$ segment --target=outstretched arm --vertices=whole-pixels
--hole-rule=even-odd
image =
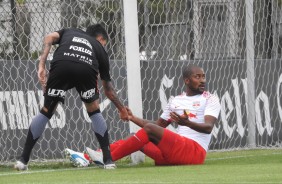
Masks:
[[[120,113],[120,118],[123,120],[128,120],[128,115],[127,111],[125,107],[120,101],[117,94],[116,93],[111,82],[112,81],[108,81],[102,80],[102,84],[105,92],[105,94],[114,104],[118,109]]]
[[[38,67],[38,77],[39,81],[42,86],[43,91],[45,91],[45,90],[47,79],[45,66],[48,54],[49,54],[51,48],[53,43],[59,40],[60,36],[56,31],[45,36],[43,44],[42,50]]]
[[[143,127],[147,124],[150,123],[156,124],[164,128],[168,126],[170,123],[167,121],[161,118],[160,118],[156,121],[151,121],[139,118],[134,115],[133,114],[131,110],[127,107],[126,110],[127,108],[128,116],[129,120],[131,121],[137,125],[142,128]]]

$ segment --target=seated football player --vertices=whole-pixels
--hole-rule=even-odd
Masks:
[[[205,90],[206,79],[203,69],[197,66],[190,65],[184,69],[182,74],[186,90],[180,95],[173,97],[171,97],[166,107],[158,120],[154,122],[139,118],[134,115],[129,108],[127,108],[129,120],[137,125],[141,127],[141,129],[125,140],[120,140],[110,145],[110,150],[113,161],[118,160],[130,154],[139,150],[154,160],[156,165],[176,165],[199,164],[203,164],[205,160],[208,148],[211,138],[211,133],[215,123],[216,123],[221,108],[218,97]],[[95,151],[89,148],[86,148],[87,157],[94,162],[102,164],[103,156],[99,151]],[[165,128],[173,122],[179,125],[176,133]]]

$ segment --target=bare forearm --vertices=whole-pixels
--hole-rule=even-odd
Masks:
[[[120,111],[124,108],[124,106],[120,101],[117,94],[116,93],[110,81],[105,81],[103,86],[104,86],[105,95],[109,98]]]
[[[54,33],[51,33],[46,36],[45,37],[43,43],[41,54],[39,65],[40,66],[45,66],[46,61],[49,53],[51,49],[53,43],[57,42],[59,40],[60,36],[57,32],[52,32]]]
[[[144,119],[139,118],[135,116],[132,116],[132,118],[130,120],[137,125],[141,127],[141,128],[145,126],[146,124],[151,123],[155,124],[164,128],[166,128],[170,123],[162,119],[161,118],[156,121],[152,121]]]
[[[139,118],[135,116],[132,116],[132,118],[130,120],[137,125],[142,128],[143,127],[147,124],[150,123],[155,123],[155,122],[143,119]]]
[[[196,123],[191,121],[187,121],[186,126],[198,132],[203,133],[210,134],[213,128],[213,124],[205,123]]]
[[[49,53],[52,46],[52,41],[49,39],[44,39],[44,41],[41,54],[39,65],[41,66],[45,66],[46,61]]]

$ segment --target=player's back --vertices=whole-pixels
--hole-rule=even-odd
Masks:
[[[99,65],[97,60],[96,53],[103,51],[103,48],[101,44],[94,38],[90,36],[83,31],[79,29],[71,28],[67,28],[69,29],[63,29],[57,32],[60,34],[59,46],[56,50],[53,57],[53,62],[59,61],[61,60],[68,61],[79,62],[91,65],[97,72],[98,70]]]

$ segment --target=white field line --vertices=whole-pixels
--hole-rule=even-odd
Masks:
[[[224,182],[218,181],[214,182],[210,181],[210,182],[197,181],[193,181],[189,180],[191,181],[181,182],[176,183],[179,184],[186,184],[190,183],[197,184],[233,184],[282,184],[282,182],[246,182],[242,181],[234,182],[230,182],[222,181]],[[83,182],[83,184],[175,184],[175,182],[155,182],[157,181],[149,182],[131,181],[127,181],[129,182]],[[46,182],[44,182],[42,183],[37,181],[36,183],[20,183],[23,184],[46,184]],[[69,182],[67,181],[65,182],[59,182],[61,184],[69,184]],[[77,184],[75,183],[77,182],[73,183],[71,184]],[[81,184],[80,182],[77,183]],[[56,184],[57,182],[56,183],[53,184]]]
[[[264,154],[250,155],[235,156],[228,157],[214,158],[208,158],[205,160],[224,160],[229,159],[244,158],[252,157],[263,156],[276,155],[280,155],[282,154],[282,150],[281,152],[277,152],[268,154]]]
[[[221,182],[220,181],[214,182],[210,181],[212,182],[194,181],[188,181],[184,182],[178,182],[177,184],[185,184],[189,183],[198,184],[204,184],[202,183],[209,184],[216,184],[220,183],[229,184],[281,184],[282,182],[242,182],[225,182],[227,181]],[[127,182],[85,182],[85,184],[175,184],[174,182],[155,182],[157,181],[151,182],[143,182],[137,181],[139,182],[134,181],[131,181]],[[38,184],[40,184],[39,182]]]
[[[33,171],[17,171],[5,173],[0,173],[0,176],[19,175],[27,174],[40,173],[56,172],[65,171],[78,170],[83,170],[97,168],[95,167],[85,167],[83,168],[78,168],[60,169],[51,169],[47,170]],[[227,157],[215,158],[205,159],[208,160],[223,160],[228,159],[245,158],[259,156],[277,155],[281,155],[282,153],[282,152],[274,152],[276,153],[267,154],[251,155],[237,156]],[[100,182],[87,182],[87,184],[90,183],[88,184],[94,183],[92,184],[99,183],[104,184]],[[116,184],[120,183],[122,184],[126,184],[126,181],[125,183],[121,182],[112,182],[112,184],[116,183]],[[240,183],[256,183],[254,182],[237,182]],[[167,182],[160,182],[160,184],[163,183],[163,184]],[[205,182],[208,183],[215,183],[213,182]],[[194,183],[198,183],[196,182],[191,182]],[[146,184],[146,182],[143,183]],[[274,182],[269,182],[272,183]],[[147,183],[149,183],[148,181]],[[281,181],[280,183],[282,183]]]
[[[45,170],[33,171],[27,170],[29,171],[16,171],[16,170],[13,172],[4,173],[0,173],[0,176],[18,175],[30,174],[37,173],[43,173],[56,172],[54,171],[58,172],[63,171],[80,170],[83,170],[97,168],[95,167],[85,167],[81,168],[76,168],[60,169],[51,169]]]
[[[187,181],[183,182],[178,182],[177,184],[185,184],[189,183],[198,184],[204,184],[202,183],[209,184],[216,184],[220,183],[229,184],[281,184],[282,182],[242,182],[225,182],[227,181],[221,182],[220,181],[214,182],[210,181],[212,182],[194,181]],[[151,182],[143,182],[137,181],[139,182],[134,181],[131,181],[127,182],[85,182],[85,184],[175,184],[174,182],[155,182],[157,181]]]

